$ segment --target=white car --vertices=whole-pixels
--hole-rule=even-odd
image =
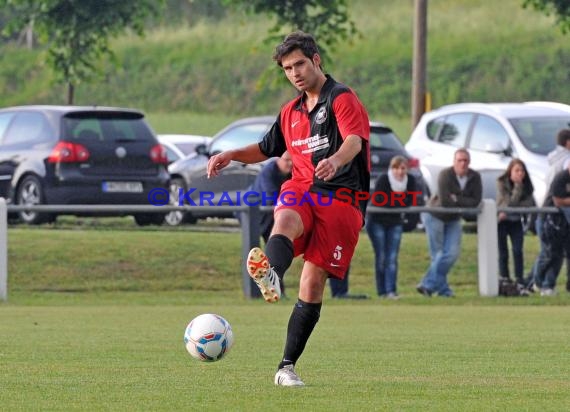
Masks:
[[[547,190],[545,182],[549,167],[547,154],[556,147],[556,136],[561,129],[570,127],[570,105],[551,102],[526,102],[524,103],[464,103],[447,105],[424,114],[412,133],[411,137],[405,147],[410,154],[419,159],[423,176],[431,194],[436,193],[438,175],[441,170],[452,165],[454,152],[461,147],[467,148],[471,155],[471,168],[481,173],[483,188],[483,198],[496,199],[496,178],[505,171],[512,158],[519,158],[526,164],[534,189],[536,203],[541,206]]]
[[[197,146],[201,144],[206,144],[210,141],[209,137],[199,135],[177,134],[161,134],[157,136],[159,142],[162,144],[166,151],[169,164],[186,156],[194,152]]]

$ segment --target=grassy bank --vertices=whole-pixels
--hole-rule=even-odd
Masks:
[[[175,229],[159,228],[138,229],[130,222],[121,230],[112,218],[110,226],[72,226],[65,223],[58,224],[53,228],[13,228],[9,230],[9,302],[13,304],[72,304],[94,302],[133,302],[181,303],[190,300],[206,301],[243,300],[241,266],[241,238],[238,227],[230,225],[222,232],[208,232],[208,226],[190,226]],[[516,304],[570,304],[570,294],[562,293],[557,298],[547,299],[535,296],[523,299],[483,298],[478,297],[476,234],[466,233],[463,240],[461,257],[450,275],[450,284],[459,296],[454,300],[426,299],[416,293],[415,286],[429,265],[426,236],[423,232],[407,233],[403,238],[399,263],[399,291],[405,297],[402,301],[415,304],[500,304],[506,302]],[[351,291],[375,295],[373,268],[373,252],[367,236],[363,231],[351,269]],[[302,262],[297,258],[285,279],[290,296],[295,296]],[[538,243],[535,236],[527,236],[525,244],[525,268],[530,268],[538,250]],[[564,290],[565,277],[561,276],[559,289]]]
[[[271,61],[272,46],[262,42],[270,23],[265,16],[246,17],[230,13],[226,19],[183,28],[169,27],[148,33],[145,39],[127,36],[112,42],[119,67],[101,63],[105,68],[104,78],[91,84],[78,85],[76,103],[128,106],[137,107],[152,113],[188,112],[212,115],[212,127],[189,126],[183,130],[167,130],[173,132],[210,133],[222,127],[221,120],[247,115],[273,113],[292,95],[292,89],[282,82],[275,88],[260,84],[259,79],[268,67],[273,67],[273,76],[281,77]],[[555,27],[553,18],[521,7],[521,0],[506,0],[498,3],[490,0],[439,0],[428,3],[428,88],[432,95],[434,106],[461,101],[494,101],[551,100],[569,102],[563,86],[570,80],[568,38]],[[357,91],[368,108],[372,118],[380,119],[386,116],[407,117],[410,111],[413,1],[393,1],[351,0],[349,9],[361,35],[339,45],[333,52],[333,61],[326,65],[337,79],[345,82]],[[2,50],[3,62],[0,68],[0,106],[33,103],[64,103],[65,89],[51,83],[52,76],[45,66],[45,59],[39,51],[29,51],[4,46]]]

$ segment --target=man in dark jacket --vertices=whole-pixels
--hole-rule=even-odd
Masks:
[[[417,291],[425,296],[430,296],[435,293],[444,297],[451,297],[455,295],[448,284],[447,276],[460,253],[462,231],[461,214],[451,213],[439,213],[433,212],[422,214],[429,245],[431,264],[422,280],[417,286]],[[430,199],[429,206],[436,207],[463,208],[474,208],[480,204],[482,196],[482,186],[481,177],[479,173],[469,168],[470,154],[465,148],[459,148],[454,155],[453,166],[442,170],[438,177],[438,193]]]
[[[559,208],[559,212],[545,217],[542,223],[542,228],[540,232],[541,242],[541,250],[539,255],[536,260],[534,267],[534,287],[535,291],[540,291],[541,296],[552,296],[556,295],[555,289],[558,275],[560,271],[563,261],[563,255],[570,256],[570,242],[568,241],[570,234],[570,158],[565,161],[562,169],[554,177],[545,200],[545,207],[555,207]]]

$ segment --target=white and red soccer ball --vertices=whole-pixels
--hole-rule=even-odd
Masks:
[[[198,360],[208,362],[212,362],[220,360],[226,355],[233,345],[234,340],[231,325],[221,316],[214,314],[202,314],[193,319],[186,328],[184,335],[184,340],[186,348],[192,357]]]

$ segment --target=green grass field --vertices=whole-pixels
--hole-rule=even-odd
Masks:
[[[477,296],[476,235],[467,233],[464,237],[462,256],[450,278],[458,296],[454,299],[424,298],[412,290],[428,263],[424,233],[405,234],[400,261],[400,301],[371,300],[355,302],[325,299],[321,319],[296,369],[308,385],[301,389],[278,388],[273,385],[273,376],[282,352],[286,325],[294,299],[287,299],[274,306],[245,298],[241,292],[240,237],[234,224],[227,223],[228,234],[206,231],[217,222],[175,229],[159,228],[137,229],[129,219],[62,219],[56,225],[37,228],[12,226],[9,231],[9,300],[0,305],[0,409],[8,411],[51,410],[145,410],[160,411],[183,410],[286,410],[313,411],[384,410],[477,411],[566,410],[570,409],[568,335],[570,295],[562,291],[556,298],[484,298]],[[236,343],[226,359],[212,364],[198,363],[186,353],[182,338],[186,325],[195,315],[208,312],[219,313],[232,323]],[[372,252],[364,232],[352,267],[351,290],[373,295]],[[295,262],[286,279],[289,296],[295,295],[300,262]],[[526,236],[527,268],[537,251],[536,238]]]
[[[535,307],[495,306],[489,307],[436,305],[428,307],[409,305],[384,305],[376,301],[354,304],[332,303],[324,307],[321,319],[297,368],[308,387],[300,389],[276,388],[272,382],[276,364],[280,357],[291,301],[269,307],[262,302],[193,305],[190,292],[186,305],[145,305],[9,306],[1,309],[2,338],[1,363],[2,410],[9,411],[50,410],[168,411],[181,410],[245,411],[288,410],[298,411],[407,410],[454,411],[517,411],[528,410],[561,411],[569,409],[568,378],[570,359],[567,349],[569,313],[566,307],[553,306]],[[236,338],[234,349],[220,362],[209,364],[194,361],[185,351],[181,336],[188,320],[197,314],[212,311],[222,314],[231,322]]]

